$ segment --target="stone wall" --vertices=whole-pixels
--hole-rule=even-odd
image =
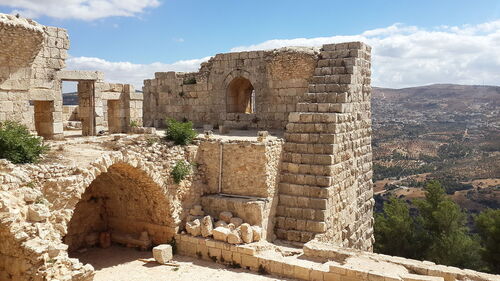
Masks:
[[[79,121],[78,108],[78,106],[76,105],[63,105],[62,109],[63,119],[64,122],[71,121]]]
[[[144,121],[146,126],[162,127],[165,118],[186,119],[193,121],[198,127],[204,124],[224,125],[234,128],[249,128],[284,129],[287,122],[288,113],[295,111],[296,104],[306,92],[316,64],[317,56],[316,48],[285,48],[277,50],[219,54],[202,65],[198,73],[176,73],[172,72],[160,73],[155,73],[155,79],[144,80]],[[242,112],[235,112],[235,108],[243,108]],[[232,106],[233,102],[245,104]],[[241,83],[232,83],[238,80],[245,81]],[[250,97],[253,89],[254,97]],[[236,95],[236,99],[231,98]]]
[[[9,120],[15,120],[27,125],[31,130],[35,130],[37,121],[39,128],[43,128],[39,134],[47,137],[61,135],[63,129],[61,109],[62,105],[62,97],[60,91],[60,85],[53,78],[56,72],[65,67],[65,61],[69,47],[69,42],[66,30],[59,28],[42,26],[33,21],[9,15],[0,14],[0,35],[1,39],[0,47],[0,121]],[[45,115],[39,116],[43,121],[36,120],[33,110],[30,110],[30,101],[51,101],[49,108],[44,108]]]
[[[373,241],[373,215],[372,164],[371,159],[370,54],[371,48],[359,42],[324,45],[307,93],[303,101],[297,104],[297,112],[290,113],[285,138],[281,178],[279,188],[279,202],[276,220],[276,235],[280,238],[295,241],[306,242],[312,240],[317,234],[319,239],[342,246],[367,250],[371,250]]]
[[[10,15],[0,14],[0,81],[0,121],[11,120],[20,122],[39,135],[48,138],[63,138],[63,121],[67,120],[63,113],[61,86],[61,81],[74,81],[78,82],[80,108],[79,117],[82,121],[83,135],[93,135],[108,128],[106,111],[108,106],[103,101],[114,98],[116,93],[120,93],[116,99],[120,103],[116,106],[116,122],[112,123],[111,132],[125,132],[129,130],[130,121],[142,127],[142,94],[137,94],[131,85],[104,83],[102,73],[87,71],[64,71],[65,61],[69,47],[69,39],[65,29],[43,26],[31,20],[20,18]]]
[[[48,163],[22,165],[16,166],[2,159],[0,163],[0,235],[0,280],[91,280],[93,273],[91,265],[84,266],[75,259],[69,259],[67,251],[68,246],[73,250],[86,245],[85,237],[93,232],[103,230],[131,235],[147,231],[154,244],[169,242],[179,230],[180,224],[189,208],[200,202],[202,184],[196,171],[179,185],[174,183],[169,173],[175,163],[181,159],[195,159],[196,147],[172,147],[149,143],[145,140],[137,141],[126,138],[114,141],[113,150],[95,143],[89,147],[90,140],[85,141],[87,149],[83,149],[82,155],[78,155],[80,149],[70,154],[71,159],[59,158],[70,162],[80,158],[76,164]],[[84,158],[92,151],[98,152],[99,157]],[[102,212],[101,200],[107,200],[105,206],[106,212]],[[106,224],[99,218],[103,213]],[[94,158],[93,162],[81,161]],[[68,144],[55,143],[61,145],[68,147]]]

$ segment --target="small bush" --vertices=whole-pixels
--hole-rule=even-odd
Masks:
[[[0,122],[0,158],[4,158],[16,164],[23,163],[32,163],[38,161],[41,155],[47,151],[48,147],[44,145],[42,139],[33,135],[31,135],[27,127],[19,123],[10,121],[3,122]]]
[[[133,119],[130,123],[130,127],[134,128],[135,127],[139,127],[139,125],[138,121],[134,120]]]
[[[178,184],[187,176],[190,174],[191,170],[191,164],[183,160],[178,160],[170,173],[173,178],[175,183]]]
[[[179,122],[173,119],[168,119],[166,123],[167,128],[166,135],[166,139],[173,141],[177,145],[185,145],[190,144],[197,135],[196,131],[193,128],[192,122]]]

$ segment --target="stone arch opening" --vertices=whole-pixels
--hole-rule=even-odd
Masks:
[[[227,113],[246,113],[248,114],[255,113],[255,91],[253,86],[249,80],[245,78],[241,77],[235,77],[229,84],[227,88]]]
[[[67,245],[70,256],[77,250],[84,248],[98,247],[105,248],[111,244],[117,244],[145,249],[149,248],[153,245],[169,242],[175,234],[175,230],[171,206],[166,193],[163,188],[153,181],[148,174],[141,170],[124,163],[117,163],[109,167],[107,171],[97,176],[87,188],[76,205],[71,219],[68,224],[67,232],[62,241]]]

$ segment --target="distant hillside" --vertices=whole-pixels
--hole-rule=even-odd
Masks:
[[[76,92],[73,92],[69,93],[63,93],[63,105],[78,105],[78,93]]]
[[[426,109],[430,107],[445,107],[449,110],[463,110],[486,103],[490,106],[500,106],[500,87],[496,86],[463,85],[447,84],[433,84],[435,85],[422,86],[398,89],[384,88],[373,87],[372,99],[374,103],[381,102],[389,102],[401,105],[409,109]]]

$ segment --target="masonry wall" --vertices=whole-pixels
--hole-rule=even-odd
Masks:
[[[165,72],[155,73],[155,79],[144,80],[144,125],[162,127],[165,118],[186,119],[193,121],[198,127],[204,124],[224,125],[234,128],[250,128],[283,129],[286,125],[289,112],[293,112],[298,101],[305,95],[316,64],[317,54],[313,48],[286,48],[277,50],[219,54],[202,65],[198,73],[183,73]],[[233,113],[228,104],[228,89],[231,82],[239,78],[247,79],[252,85],[255,92],[254,113]]]
[[[0,121],[9,120],[18,121],[28,126],[31,130],[35,130],[34,112],[30,108],[30,101],[53,101],[52,105],[45,118],[53,120],[43,130],[45,136],[60,135],[63,129],[61,109],[62,105],[62,98],[60,92],[60,85],[53,79],[55,72],[65,67],[69,42],[66,30],[59,28],[42,26],[33,21],[15,17],[10,15],[0,14],[0,38],[2,38],[0,45]]]

